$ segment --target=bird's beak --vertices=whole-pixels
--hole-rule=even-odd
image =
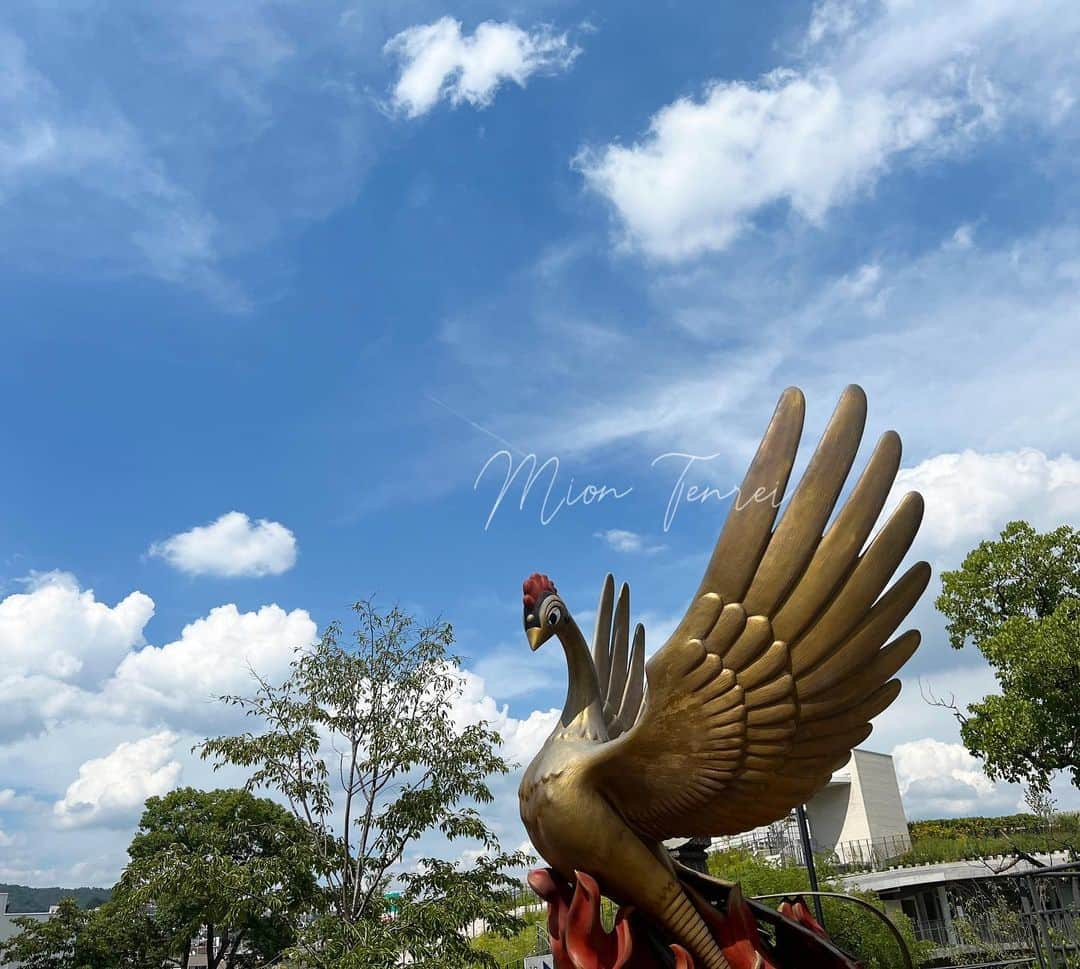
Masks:
[[[535,651],[549,638],[550,634],[544,627],[537,626],[526,629],[526,634],[531,650]]]

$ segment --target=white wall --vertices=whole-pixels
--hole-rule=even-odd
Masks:
[[[834,774],[832,782],[807,803],[807,814],[816,848],[834,850],[849,843],[862,843],[868,848],[870,844],[887,839],[893,843],[910,845],[905,814],[891,755],[856,749],[843,769]]]

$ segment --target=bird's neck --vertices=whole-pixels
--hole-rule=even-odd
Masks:
[[[587,739],[599,742],[608,739],[600,697],[598,677],[583,634],[571,617],[556,632],[566,655],[569,676],[566,700],[556,732],[561,737]]]

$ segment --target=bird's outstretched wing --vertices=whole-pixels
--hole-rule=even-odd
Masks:
[[[630,624],[630,589],[625,583],[621,587],[617,603],[614,595],[615,584],[613,576],[609,573],[605,580],[598,608],[593,648],[593,660],[597,673],[603,705],[603,714],[609,737],[614,739],[632,727],[637,720],[643,704],[645,677],[645,630],[641,623],[636,624],[631,645],[629,632]]]
[[[780,818],[823,786],[871,731],[870,720],[895,700],[901,686],[892,677],[918,646],[919,632],[910,630],[883,647],[926,588],[930,573],[927,563],[917,563],[885,591],[914,537],[923,514],[920,495],[908,493],[868,546],[864,547],[887,499],[900,462],[900,440],[893,431],[883,435],[859,480],[830,525],[825,529],[856,455],[865,422],[866,400],[860,387],[847,388],[779,523],[772,527],[793,465],[804,418],[804,399],[796,388],[785,392],[732,507],[695,598],[678,628],[648,663],[646,704],[633,727],[596,750],[585,770],[637,831],[657,839],[737,833]]]

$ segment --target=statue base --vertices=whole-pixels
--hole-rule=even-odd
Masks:
[[[778,910],[744,898],[737,884],[726,883],[677,864],[683,886],[710,928],[732,969],[861,969],[859,963],[834,945],[798,895],[783,900]],[[601,892],[594,878],[578,871],[574,885],[566,882],[550,869],[537,869],[528,874],[529,885],[548,906],[547,927],[556,969],[696,969],[692,956],[681,946],[671,943],[644,917],[626,905],[618,910],[611,932],[604,928],[601,916]]]

